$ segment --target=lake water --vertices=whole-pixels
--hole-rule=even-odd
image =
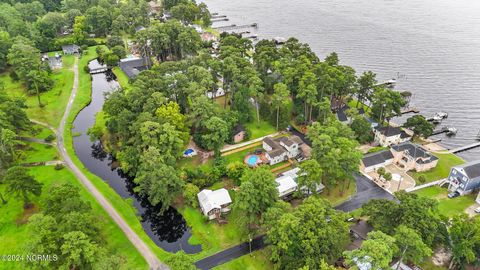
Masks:
[[[201,251],[201,245],[189,245],[188,240],[191,236],[190,229],[187,225],[181,214],[171,207],[162,214],[159,214],[159,207],[152,206],[147,199],[140,197],[133,192],[135,185],[132,180],[125,177],[120,170],[112,168],[112,157],[103,151],[102,146],[99,142],[91,142],[89,137],[86,133],[89,128],[95,124],[95,114],[101,110],[104,102],[104,94],[116,90],[119,86],[115,78],[114,73],[109,72],[92,75],[92,98],[91,103],[80,112],[74,121],[74,125],[73,132],[81,135],[73,137],[74,148],[77,155],[86,168],[109,184],[122,198],[132,200],[133,205],[136,209],[138,214],[141,218],[142,227],[150,238],[160,247],[165,250],[171,252],[176,252],[183,249],[187,253],[196,253]],[[89,63],[89,68],[94,68],[102,66],[95,60]]]
[[[293,36],[306,43],[322,58],[334,51],[338,53],[342,63],[354,67],[358,73],[368,70],[376,72],[378,81],[397,78],[397,90],[410,90],[414,95],[412,104],[421,110],[422,114],[428,117],[439,111],[446,111],[450,116],[441,124],[458,128],[457,136],[451,137],[440,135],[434,138],[442,138],[442,144],[448,148],[454,148],[475,142],[475,138],[480,129],[480,1],[470,0],[297,0],[202,0],[208,5],[211,12],[217,12],[221,15],[227,15],[230,21],[214,23],[214,27],[224,25],[235,24],[239,25],[256,22],[260,26],[252,32],[262,38],[283,37],[287,38]],[[458,154],[468,160],[480,159],[480,148]],[[395,120],[401,122],[405,117]]]

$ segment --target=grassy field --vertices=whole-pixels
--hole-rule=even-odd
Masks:
[[[124,89],[128,88],[130,84],[129,83],[129,79],[123,71],[118,67],[114,67],[112,70],[116,77],[118,82],[119,82],[120,86]]]
[[[460,213],[464,212],[464,210],[470,206],[475,203],[475,196],[477,195],[472,195],[460,196],[456,198],[450,199],[447,196],[448,192],[446,188],[442,188],[438,186],[432,186],[434,187],[425,188],[414,192],[421,196],[431,198],[437,200],[439,204],[438,206],[440,213],[448,217],[450,217]]]
[[[30,118],[47,123],[55,127],[58,127],[61,118],[72,89],[74,75],[71,67],[73,66],[74,56],[65,56],[63,59],[64,63],[64,67],[61,69],[53,71],[52,78],[54,82],[53,88],[48,91],[41,93],[40,97],[43,107],[39,107],[36,95],[30,95],[26,93],[25,86],[19,81],[13,81],[7,72],[0,74],[0,80],[5,83],[5,89],[7,93],[13,96],[21,96],[26,98],[26,103],[28,107],[27,113]]]
[[[37,143],[29,142],[25,144],[25,149],[23,152],[24,154],[21,160],[22,163],[28,163],[41,162],[57,160],[59,159],[59,156],[55,147],[54,146]]]
[[[417,182],[417,184],[422,184],[418,182],[419,175],[424,175],[427,183],[430,182],[446,178],[449,174],[452,166],[463,164],[465,161],[459,157],[453,154],[449,153],[441,154],[435,153],[434,155],[439,158],[437,166],[433,169],[426,172],[409,172],[408,174],[412,176]]]
[[[253,122],[245,124],[245,128],[249,130],[250,132],[250,140],[262,137],[276,132],[275,127],[271,125],[268,121],[262,120],[258,123],[255,119]]]
[[[213,270],[263,270],[274,269],[273,265],[269,260],[269,252],[268,248],[266,248],[261,250],[255,251],[248,255],[245,255],[241,257],[226,263],[213,268]]]

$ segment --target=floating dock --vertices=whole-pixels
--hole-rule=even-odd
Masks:
[[[480,147],[480,142],[476,142],[474,143],[460,147],[453,149],[452,149],[448,152],[453,153],[457,153],[469,150],[475,148]]]

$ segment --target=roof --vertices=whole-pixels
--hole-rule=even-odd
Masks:
[[[289,175],[285,175],[275,179],[280,196],[281,195],[288,191],[292,189],[292,188],[296,190],[296,189],[298,186],[293,177]]]
[[[233,130],[233,134],[235,135],[241,132],[247,131],[246,130],[243,125],[239,124],[235,126]]]
[[[462,165],[456,166],[454,167],[455,169],[464,171],[468,178],[473,179],[479,177],[480,177],[480,160],[476,160],[478,161],[474,161],[466,163]]]
[[[365,167],[369,167],[384,163],[386,161],[394,158],[392,153],[389,149],[377,152],[368,154],[363,157],[362,161]]]
[[[197,194],[197,197],[202,208],[204,212],[204,214],[208,214],[211,210],[217,208],[221,208],[222,205],[231,203],[232,201],[229,194],[227,190],[223,188],[213,191],[206,189],[203,190]]]
[[[62,51],[67,52],[74,53],[79,51],[80,48],[81,47],[75,44],[70,44],[68,45],[62,45]]]
[[[350,107],[346,105],[344,106],[337,111],[337,117],[339,121],[344,122],[348,121],[348,117],[346,115],[346,111],[351,108]]]
[[[144,58],[137,57],[135,58],[125,58],[120,60],[119,66],[122,70],[130,79],[135,77],[136,76],[143,70],[147,69],[147,67],[145,63],[146,62]]]
[[[394,127],[390,126],[384,127],[378,126],[374,128],[378,131],[378,132],[387,137],[397,136],[402,134],[402,129],[398,127]]]
[[[270,138],[272,137],[267,137],[263,139],[263,143],[264,142],[268,145],[273,148],[276,148],[277,147],[277,143],[273,141],[274,140]]]
[[[273,158],[274,158],[282,155],[287,151],[282,149],[276,148],[272,150],[268,152],[267,152],[270,157]]]
[[[425,164],[439,159],[437,157],[431,154],[426,150],[422,147],[416,144],[414,144],[410,142],[405,142],[403,143],[391,146],[392,149],[398,152],[403,152],[414,159],[417,159],[417,163],[421,164]]]

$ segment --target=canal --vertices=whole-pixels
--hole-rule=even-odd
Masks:
[[[141,223],[143,228],[148,235],[158,246],[167,251],[172,252],[176,252],[183,249],[188,254],[196,253],[201,251],[201,245],[191,245],[187,242],[191,235],[190,230],[181,214],[175,209],[171,207],[160,215],[158,211],[159,207],[152,206],[146,198],[142,198],[133,192],[135,185],[132,180],[123,175],[120,169],[112,168],[113,158],[103,150],[100,142],[91,142],[87,132],[90,127],[94,125],[95,121],[95,116],[102,108],[105,98],[105,94],[114,91],[120,87],[116,80],[115,76],[110,70],[105,73],[95,74],[92,75],[92,96],[91,103],[87,106],[78,114],[73,123],[74,127],[72,131],[75,135],[73,139],[74,147],[76,154],[87,169],[102,179],[124,199],[128,199],[132,201],[137,213],[141,218]],[[89,63],[89,68],[95,68],[101,66],[96,59]]]

